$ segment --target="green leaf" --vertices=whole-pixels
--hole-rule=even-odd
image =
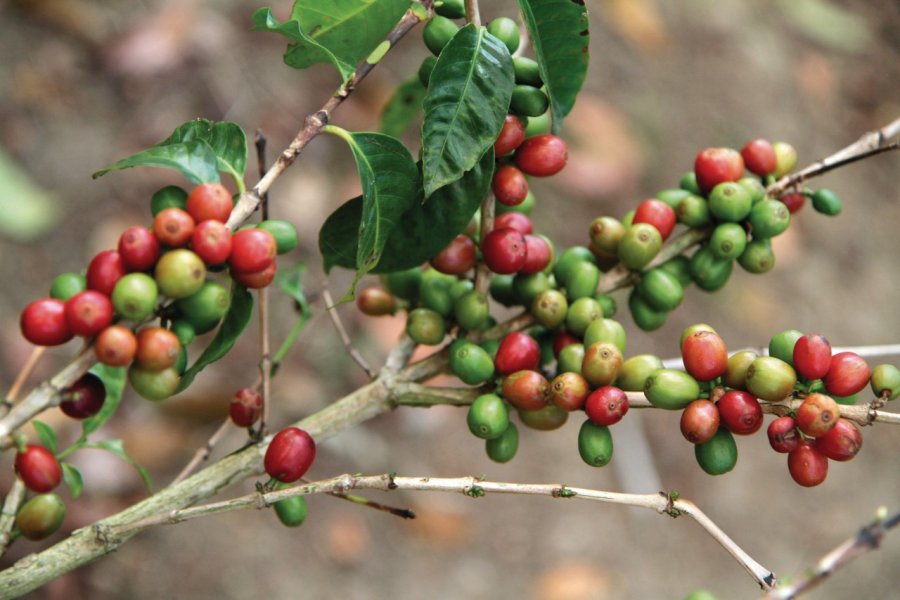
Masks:
[[[450,185],[439,189],[423,204],[417,202],[402,215],[398,225],[387,241],[381,260],[372,272],[383,273],[410,268],[421,264],[439,252],[457,235],[463,231],[480,205],[482,198],[487,194],[493,173],[494,161],[494,152],[490,148],[473,170],[465,173],[461,179]],[[320,231],[319,245],[327,270],[334,266],[354,268],[356,253],[356,230],[362,214],[362,199],[358,197],[347,202],[330,215]]]
[[[107,451],[113,454],[137,470],[149,492],[152,492],[152,481],[147,469],[140,465],[131,457],[127,453],[124,448],[122,440],[115,439],[113,440],[106,440],[98,442],[86,444],[82,447],[89,449],[98,449]]]
[[[419,175],[416,165],[407,148],[395,138],[379,133],[352,133],[333,126],[326,126],[325,130],[342,138],[348,143],[355,159],[363,191],[362,212],[358,225],[358,236],[355,265],[357,273],[350,288],[340,302],[352,299],[357,282],[379,263],[387,238],[394,230],[403,212],[416,203]]]
[[[115,367],[99,364],[89,370],[99,377],[104,383],[106,394],[103,406],[98,413],[82,422],[82,439],[87,439],[88,435],[101,428],[116,411],[121,401],[126,379],[126,369],[122,367]]]
[[[422,105],[427,90],[422,84],[417,75],[413,75],[399,85],[381,114],[379,130],[384,134],[398,137],[405,133],[415,118],[421,113]]]
[[[43,445],[54,454],[56,454],[58,450],[58,440],[55,431],[47,424],[35,419],[32,423],[39,439]]]
[[[570,112],[585,79],[589,60],[589,31],[587,10],[583,1],[567,0],[517,0],[531,39],[547,94],[550,99],[554,133],[559,131],[566,115]]]
[[[92,178],[98,178],[112,171],[136,167],[156,167],[173,169],[178,171],[190,181],[196,184],[207,182],[218,182],[217,159],[215,153],[208,143],[202,140],[194,140],[186,143],[175,143],[168,145],[154,147],[132,155],[93,173]]]
[[[73,499],[77,499],[80,495],[83,489],[83,478],[81,473],[74,465],[64,462],[61,463],[63,479],[69,489]]]
[[[218,170],[229,174],[241,188],[246,167],[248,154],[246,134],[237,124],[230,122],[215,122],[205,119],[197,119],[185,123],[178,127],[171,136],[157,145],[165,145],[189,142],[195,140],[203,140],[209,144],[216,156]]]
[[[62,216],[63,211],[54,196],[37,185],[29,176],[26,170],[0,148],[0,179],[3,183],[3,190],[0,194],[0,233],[15,241],[28,242],[48,232],[55,226]]]
[[[224,357],[231,349],[249,322],[252,313],[253,303],[252,294],[244,287],[234,283],[232,288],[230,308],[226,314],[213,339],[194,364],[189,367],[182,376],[178,391],[182,391],[190,385],[198,373],[210,364]]]
[[[276,273],[274,282],[277,288],[294,300],[300,313],[308,316],[310,310],[308,301],[302,287],[302,281],[307,272],[306,266],[302,263],[298,263],[288,268],[279,269]]]
[[[504,43],[483,29],[470,24],[460,29],[442,51],[432,72],[424,103],[425,116],[422,132],[424,193],[427,199],[437,190],[456,181],[475,166],[497,138],[507,113],[514,84],[514,74],[510,55]]]

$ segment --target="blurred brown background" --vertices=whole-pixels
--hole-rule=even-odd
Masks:
[[[124,171],[92,182],[91,171],[163,139],[181,122],[197,117],[238,122],[247,131],[264,130],[273,157],[338,83],[329,66],[296,73],[280,62],[284,43],[274,35],[247,31],[255,4],[244,2],[35,0],[4,3],[0,9],[0,270],[0,388],[6,390],[30,351],[17,330],[18,311],[45,292],[56,273],[81,269],[95,252],[112,246],[124,226],[149,222],[148,200],[155,189],[179,181],[173,172],[151,169]],[[298,530],[285,529],[271,513],[239,512],[145,533],[111,556],[45,586],[35,598],[315,598],[333,595],[349,598],[679,598],[702,586],[725,598],[755,598],[759,592],[740,567],[688,518],[673,520],[644,511],[542,498],[399,493],[374,499],[414,509],[420,518],[408,522],[322,496],[311,499],[309,520]],[[562,247],[587,241],[587,222],[603,213],[619,216],[660,189],[674,186],[704,146],[740,146],[753,136],[792,142],[806,165],[900,115],[900,5],[890,1],[589,0],[592,33],[590,78],[563,132],[570,143],[570,164],[559,176],[532,184],[539,198],[534,221]],[[551,482],[636,493],[675,488],[698,504],[755,558],[781,576],[800,572],[872,517],[879,506],[900,510],[900,432],[885,426],[866,429],[861,457],[849,464],[833,464],[827,481],[816,489],[801,489],[790,480],[783,457],[770,451],[763,434],[737,440],[741,457],[733,473],[715,479],[702,473],[678,431],[677,414],[633,411],[614,431],[617,456],[607,468],[594,471],[579,460],[575,444],[580,418],[551,434],[523,430],[519,454],[509,466],[492,464],[465,427],[463,410],[407,410],[384,416],[322,444],[311,478],[351,472],[447,476],[482,475],[504,481]],[[813,183],[837,190],[846,203],[843,215],[832,220],[806,208],[776,244],[777,267],[762,277],[736,270],[727,288],[712,296],[692,288],[665,328],[650,335],[637,331],[625,310],[618,315],[631,334],[628,355],[647,352],[674,357],[681,328],[698,320],[713,323],[732,348],[765,344],[771,335],[789,327],[826,334],[836,346],[900,342],[899,156],[889,154],[840,170]],[[156,406],[131,394],[100,437],[119,437],[162,487],[222,421],[231,393],[255,379],[257,333],[252,326],[228,359],[203,373],[189,392]],[[273,189],[272,214],[298,224],[303,244],[293,257],[308,264],[307,288],[317,290],[323,279],[316,243],[318,227],[329,212],[356,192],[353,162],[345,147],[326,136],[316,140]],[[346,356],[328,319],[317,304],[315,316],[274,384],[275,424],[296,420],[358,387],[365,377]],[[86,494],[70,505],[64,529],[75,530],[146,495],[132,469],[94,450],[72,457],[85,474]],[[372,130],[393,87],[427,55],[414,30],[336,113],[334,122],[347,129]],[[881,550],[843,570],[811,598],[896,598],[900,534],[893,534]],[[340,312],[362,353],[377,366],[403,323],[362,318],[345,305]],[[53,373],[77,347],[75,342],[47,354],[35,378]],[[293,320],[289,301],[274,301],[276,344]],[[75,439],[77,428],[53,411],[41,417],[58,427],[63,440]],[[514,2],[481,2],[485,17],[514,14]],[[45,545],[21,540],[0,563],[0,567]],[[243,443],[236,430],[216,449],[219,456]],[[349,280],[345,272],[331,276],[331,289],[341,293]],[[4,456],[0,490],[8,489],[11,474]],[[272,7],[284,19],[289,4]]]

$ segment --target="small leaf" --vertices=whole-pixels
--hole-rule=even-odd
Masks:
[[[73,465],[69,463],[65,462],[61,463],[63,478],[65,483],[69,489],[73,499],[77,499],[80,495],[83,489],[83,480],[81,472]]]
[[[439,252],[457,235],[465,229],[488,191],[493,173],[494,155],[491,148],[482,158],[478,165],[453,184],[439,189],[423,204],[417,202],[402,215],[398,225],[387,241],[380,262],[372,271],[378,273],[386,273],[418,266]],[[319,244],[326,271],[335,266],[354,268],[356,253],[356,231],[362,215],[362,199],[358,197],[347,202],[330,215],[320,231]]]
[[[99,364],[93,367],[90,371],[99,377],[103,382],[106,391],[106,395],[103,406],[98,413],[82,422],[82,439],[87,439],[88,435],[102,427],[117,410],[121,401],[126,379],[126,369],[122,367],[115,367]]]
[[[298,263],[286,269],[279,269],[276,273],[274,282],[278,289],[294,300],[300,313],[305,315],[309,314],[310,310],[308,301],[302,287],[302,281],[308,270],[303,263]]]
[[[178,392],[182,391],[190,385],[198,373],[210,364],[224,357],[231,349],[249,322],[252,313],[253,303],[252,295],[245,287],[235,284],[232,288],[230,307],[213,339],[197,360],[183,374],[179,385]]]
[[[203,140],[209,144],[216,156],[218,170],[227,173],[236,181],[242,181],[247,162],[247,141],[245,133],[237,124],[229,122],[215,122],[205,119],[196,119],[180,125],[166,140],[157,144],[162,146],[199,140]]]
[[[176,143],[164,146],[156,146],[125,158],[92,174],[93,179],[115,170],[120,170],[135,167],[157,167],[173,169],[178,171],[186,178],[196,184],[207,182],[218,182],[217,159],[212,148],[204,140],[195,140],[185,143]]]
[[[398,137],[405,133],[415,118],[421,113],[422,105],[426,90],[419,79],[418,75],[413,75],[399,85],[381,114],[379,129],[384,134]]]
[[[387,238],[393,231],[403,212],[416,203],[419,174],[415,163],[407,148],[395,138],[379,133],[352,133],[333,126],[327,126],[325,130],[342,138],[348,143],[355,159],[363,191],[362,212],[358,227],[358,237],[355,266],[356,276],[341,302],[351,299],[359,279],[375,267],[380,260]]]
[[[58,440],[55,431],[47,424],[35,419],[32,423],[39,439],[43,445],[54,454],[56,454],[58,450]]]
[[[583,2],[568,0],[517,0],[526,25],[539,65],[540,71],[551,105],[554,132],[559,132],[565,117],[571,110],[586,76],[589,58],[589,31],[587,10]]]
[[[152,492],[152,481],[147,469],[140,465],[131,457],[127,453],[124,448],[122,440],[115,439],[113,440],[106,440],[98,442],[86,444],[82,447],[89,449],[98,449],[108,451],[136,469],[143,481],[149,492]]]
[[[432,72],[424,103],[425,116],[422,133],[424,197],[429,198],[436,190],[456,181],[475,166],[497,138],[507,113],[514,83],[512,61],[506,46],[483,28],[478,28],[470,24],[459,30],[442,51]]]
[[[322,62],[331,62],[339,72],[343,81],[349,80],[355,69],[355,64],[342,58],[304,33],[299,22],[295,20],[289,20],[279,24],[269,8],[261,8],[252,15],[253,30],[263,30],[278,33],[293,41],[289,46],[284,56],[284,62],[289,66],[300,69]]]

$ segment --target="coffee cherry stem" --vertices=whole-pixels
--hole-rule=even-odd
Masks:
[[[205,444],[196,450],[191,460],[178,474],[169,485],[174,486],[182,481],[192,474],[197,467],[208,459],[212,451],[225,434],[229,431],[230,417],[226,417],[222,423],[210,437]]]
[[[12,407],[19,393],[46,350],[47,346],[35,346],[25,363],[20,370],[8,392],[0,405],[0,416],[5,416]]]
[[[331,320],[341,339],[343,345],[348,354],[353,360],[366,374],[370,380],[375,378],[376,374],[371,368],[353,344],[345,328],[338,312],[338,306],[335,305],[332,297],[326,285],[323,284],[322,293],[322,297],[325,302],[325,308]],[[264,406],[267,395],[263,392]],[[265,387],[266,376],[262,380]]]
[[[481,26],[481,20],[478,0],[465,0],[466,21],[477,26]]]
[[[262,402],[258,429],[255,434],[254,439],[260,440],[266,435],[269,412],[271,384],[271,360],[270,349],[268,288],[264,287],[258,290],[258,303],[260,338],[260,358],[259,362],[260,386],[260,394]]]

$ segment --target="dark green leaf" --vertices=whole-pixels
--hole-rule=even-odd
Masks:
[[[43,445],[54,454],[56,454],[58,450],[58,442],[56,433],[50,426],[40,421],[35,419],[32,423],[39,439]]]
[[[178,391],[182,391],[190,385],[198,373],[207,366],[225,356],[230,350],[249,322],[252,313],[253,299],[249,291],[242,286],[234,284],[232,288],[230,307],[217,331],[213,339],[194,364],[189,367],[182,376]]]
[[[379,133],[351,133],[339,128],[329,126],[326,130],[344,139],[350,147],[355,159],[363,191],[362,214],[359,222],[355,265],[357,271],[355,279],[341,301],[351,300],[358,280],[376,266],[381,258],[385,243],[397,224],[404,211],[416,204],[419,174],[415,163],[407,148],[395,138]]]
[[[122,367],[115,367],[99,364],[93,367],[90,371],[99,377],[104,383],[106,394],[104,404],[98,413],[82,422],[82,439],[87,439],[89,434],[99,429],[116,411],[121,401],[126,379],[126,369]]]
[[[381,132],[391,136],[398,137],[405,133],[415,118],[421,113],[422,105],[426,90],[419,79],[418,75],[413,75],[398,86],[382,113],[379,128]]]
[[[116,439],[86,444],[82,447],[89,449],[98,449],[107,451],[115,455],[122,460],[132,466],[137,470],[149,492],[152,492],[152,481],[148,471],[128,455],[124,448],[122,440]]]
[[[73,499],[77,499],[80,495],[83,489],[83,479],[81,473],[75,466],[69,463],[65,462],[61,463],[63,478],[65,483],[69,489]]]
[[[489,149],[475,168],[463,175],[462,179],[438,190],[423,204],[417,202],[401,216],[399,224],[386,243],[381,260],[373,272],[382,273],[410,268],[421,264],[442,250],[453,238],[464,230],[487,193],[493,173],[494,159],[493,150]],[[356,253],[356,231],[362,215],[362,199],[358,197],[347,202],[328,217],[320,232],[319,244],[327,269],[336,266],[354,269]]]
[[[470,24],[460,29],[442,51],[432,72],[424,104],[425,115],[422,133],[424,194],[427,199],[437,190],[456,181],[475,166],[497,138],[507,113],[514,84],[514,74],[510,55],[504,43],[483,29]]]
[[[582,1],[564,0],[517,0],[531,39],[539,65],[542,78],[551,103],[551,111],[553,119],[553,131],[558,132],[566,115],[570,112],[586,76],[588,65],[589,30],[587,10]]]
[[[137,167],[157,167],[173,169],[178,171],[186,178],[196,184],[207,182],[218,182],[217,159],[215,153],[210,145],[202,140],[194,140],[186,143],[175,143],[163,146],[156,146],[123,159],[94,173],[92,177],[97,178],[111,171]]]

